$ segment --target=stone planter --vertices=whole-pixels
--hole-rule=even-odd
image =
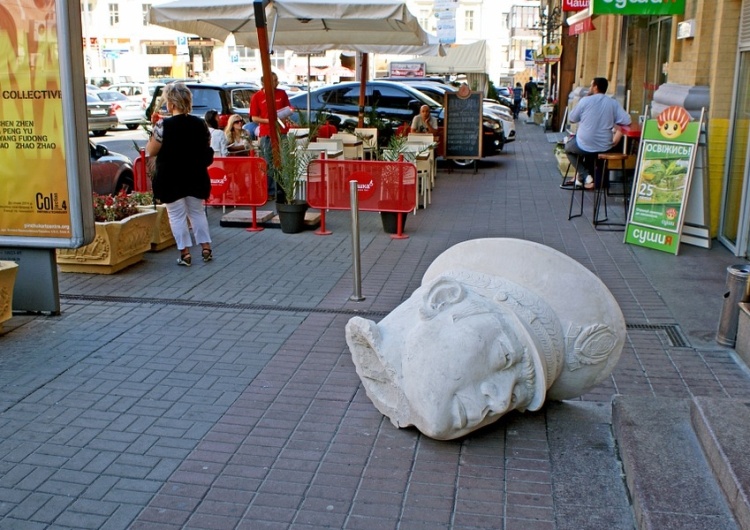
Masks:
[[[160,251],[177,244],[172,233],[167,211],[165,205],[157,205],[156,210],[157,214],[152,235],[151,246],[151,251]],[[146,212],[154,210],[154,206],[139,206],[139,210]]]
[[[0,261],[0,331],[2,328],[2,322],[9,320],[12,316],[12,310],[13,290],[18,268],[18,264],[12,261]]]
[[[94,240],[89,244],[77,249],[57,249],[57,262],[62,272],[72,272],[102,274],[112,274],[142,260],[145,252],[151,250],[151,243],[157,216],[157,211],[149,210],[132,216],[120,221],[96,223],[96,232]]]

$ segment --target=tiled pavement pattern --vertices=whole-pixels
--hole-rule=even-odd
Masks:
[[[679,257],[624,245],[621,233],[594,231],[588,195],[584,217],[567,221],[569,192],[558,189],[560,179],[551,146],[540,127],[518,122],[519,139],[501,155],[481,162],[478,172],[440,167],[432,205],[407,220],[408,240],[392,240],[382,232],[377,214],[361,213],[362,302],[348,301],[353,289],[348,212],[330,212],[327,221],[332,236],[288,235],[269,229],[259,233],[219,226],[220,208],[209,211],[216,261],[177,268],[174,249],[147,255],[145,262],[112,276],[61,274],[62,316],[16,315],[0,337],[0,529],[72,528],[79,529],[283,529],[344,528],[381,529],[629,529],[635,526],[610,427],[612,395],[750,397],[748,371],[729,350],[712,341],[721,308],[726,265],[742,262],[717,245],[711,250],[683,246]],[[360,386],[344,340],[344,325],[354,313],[378,320],[415,290],[427,265],[446,248],[462,240],[484,237],[516,237],[541,242],[574,257],[601,277],[619,301],[629,327],[625,351],[611,379],[577,401],[549,404],[537,413],[513,414],[457,442],[435,442],[410,429],[397,430],[373,408]],[[611,202],[610,218],[622,215],[620,203]]]

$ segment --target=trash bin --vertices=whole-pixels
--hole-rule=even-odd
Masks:
[[[739,303],[746,302],[750,302],[750,264],[731,265],[727,269],[727,275],[723,306],[717,333],[716,340],[720,345],[731,347],[735,346],[737,332],[739,313]]]

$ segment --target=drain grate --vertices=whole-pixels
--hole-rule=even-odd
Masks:
[[[665,331],[668,339],[672,347],[685,348],[690,347],[689,343],[682,332],[678,324],[637,324],[629,323],[625,325],[627,329],[640,330],[644,330]]]
[[[360,316],[384,317],[390,312],[386,311],[345,309],[293,306],[280,306],[268,304],[257,304],[212,302],[161,298],[139,297],[100,296],[92,295],[61,294],[59,298],[74,301],[90,301],[112,303],[145,304],[190,307],[200,307],[226,309],[245,311],[271,311],[301,313],[321,313]]]

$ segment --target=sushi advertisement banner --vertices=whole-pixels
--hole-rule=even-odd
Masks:
[[[684,219],[685,207],[695,160],[696,149],[700,133],[700,122],[692,120],[686,110],[678,105],[666,108],[655,120],[647,120],[644,125],[630,212],[625,238],[628,243],[677,254],[681,229]]]
[[[62,122],[63,118],[55,2],[35,0],[17,0],[0,6],[0,97],[0,236],[71,238],[71,224]]]

